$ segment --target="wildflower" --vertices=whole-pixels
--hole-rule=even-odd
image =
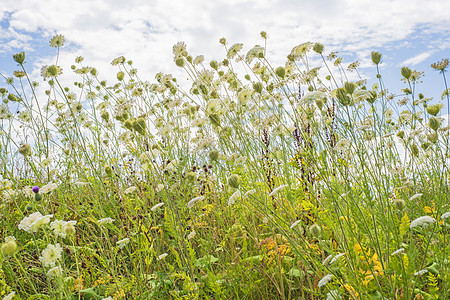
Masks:
[[[21,52],[17,54],[14,54],[13,57],[14,61],[18,63],[20,65],[22,65],[24,63],[25,57],[25,52]]]
[[[3,300],[12,300],[16,293],[17,292],[13,291],[7,295],[3,297]]]
[[[31,154],[31,146],[28,144],[23,144],[19,147],[18,152],[24,156],[30,156]]]
[[[288,186],[287,184],[283,184],[285,185],[281,185],[274,189],[268,196],[271,197],[275,196],[276,194]]]
[[[56,189],[59,186],[55,183],[49,182],[51,183],[49,183],[41,188],[40,191],[43,194],[49,193]]]
[[[50,46],[55,48],[62,47],[64,45],[65,39],[63,35],[55,35],[50,41]]]
[[[256,191],[257,190],[253,189],[248,191],[243,195],[243,198],[247,198],[246,197],[251,195],[255,193]]]
[[[447,212],[441,215],[441,219],[445,219],[450,217],[450,211],[448,212]]]
[[[229,48],[229,49],[227,53],[227,58],[230,59],[234,58],[239,51],[243,48],[243,44],[242,43],[238,43],[233,45]]]
[[[156,210],[164,205],[164,202],[160,202],[162,203],[159,203],[155,205],[151,208],[151,211],[156,211]]]
[[[393,256],[394,256],[398,254],[404,253],[405,249],[403,248],[399,248],[399,249],[395,251],[390,255]]]
[[[38,193],[39,191],[39,186],[34,186],[33,188],[32,186],[32,190],[34,193]]]
[[[318,286],[319,288],[326,285],[327,284],[332,280],[333,276],[332,274],[328,274],[326,275],[318,282]]]
[[[116,220],[111,218],[107,217],[109,218],[103,218],[97,221],[98,225],[101,225],[113,223]]]
[[[337,261],[340,257],[344,256],[346,253],[344,252],[345,253],[340,253],[335,256],[330,262],[330,264],[332,264]]]
[[[63,270],[61,266],[56,266],[48,270],[47,275],[47,277],[54,279],[62,276],[63,272]]]
[[[137,189],[137,187],[133,186],[132,186],[128,188],[123,191],[124,194],[130,194],[136,191]]]
[[[195,198],[194,198],[187,203],[187,208],[191,208],[199,201],[203,200],[206,197],[202,196],[200,196]]]
[[[449,59],[444,59],[440,61],[432,64],[431,65],[432,68],[439,71],[444,72],[444,71],[447,67],[449,63]]]
[[[17,249],[17,245],[15,237],[11,236],[9,236],[5,238],[5,243],[2,244],[1,249],[2,253],[5,255],[11,255],[15,253]]]
[[[187,237],[189,241],[190,240],[193,239],[196,235],[196,231],[194,230],[192,230]]]
[[[397,199],[393,200],[394,205],[397,209],[401,211],[402,210],[404,209],[405,205],[405,201],[402,199]]]
[[[329,255],[324,259],[322,263],[324,266],[328,265],[329,261],[333,258],[333,255],[331,254]]]
[[[173,50],[172,51],[175,56],[183,56],[187,53],[186,48],[186,44],[182,41],[179,42],[173,46]]]
[[[421,270],[420,270],[414,273],[413,275],[416,276],[420,276],[428,272],[428,271],[427,269],[423,269]]]
[[[43,216],[40,212],[36,212],[23,219],[22,219],[18,226],[18,228],[25,231],[30,233],[34,232],[38,232],[37,231],[41,226],[49,223],[50,219],[54,215],[47,215]]]
[[[359,293],[357,292],[356,291],[353,287],[348,284],[345,284],[344,287],[350,294],[353,298],[354,299],[359,299]]]
[[[162,184],[158,184],[156,188],[156,191],[159,192],[163,190],[164,189],[164,185]]]
[[[30,228],[29,226],[31,232],[37,232],[40,227],[49,223],[51,218],[53,217],[53,214],[49,215],[42,216],[34,221],[34,222],[30,224]]]
[[[410,225],[410,229],[420,226],[425,226],[425,228],[428,224],[433,223],[436,221],[433,217],[429,216],[422,216],[412,221]]]
[[[56,263],[56,261],[61,260],[62,247],[59,243],[55,245],[50,244],[43,250],[41,255],[39,258],[40,262],[45,266],[43,267],[54,267]]]
[[[321,235],[321,231],[322,231],[320,226],[318,224],[314,224],[310,226],[309,230],[312,235],[317,238]]]
[[[159,255],[157,258],[158,261],[165,259],[168,255],[167,253],[162,253],[164,254]]]
[[[125,238],[123,239],[122,239],[116,242],[117,245],[121,248],[127,245],[130,241],[130,239],[129,238]]]
[[[421,198],[423,194],[422,193],[418,193],[416,194],[412,196],[411,196],[409,200],[412,201],[420,198],[420,196]]]
[[[241,197],[241,193],[238,189],[237,191],[233,193],[230,197],[228,201],[228,206],[230,206],[234,204],[239,197]]]
[[[291,224],[290,229],[292,229],[298,225],[301,221],[302,220],[299,220],[295,221],[295,222]]]
[[[341,296],[339,290],[331,290],[331,291],[327,293],[327,297],[326,300],[336,300],[341,299]]]
[[[194,57],[193,63],[194,65],[198,65],[202,63],[204,59],[204,56],[202,55],[197,56],[195,59]]]

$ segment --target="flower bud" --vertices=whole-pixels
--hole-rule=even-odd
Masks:
[[[352,82],[346,82],[344,85],[344,87],[345,91],[349,94],[353,94],[353,93],[356,88],[356,84]]]
[[[109,176],[112,176],[113,172],[113,170],[111,166],[108,165],[104,167],[104,169],[105,173]]]
[[[430,143],[435,143],[438,139],[438,135],[436,131],[434,131],[430,132],[428,135],[427,133],[427,137],[428,141],[432,142]]]
[[[183,67],[185,62],[184,63],[184,59],[181,57],[180,57],[175,60],[175,64],[179,67]]]
[[[146,124],[145,119],[141,117],[141,118],[136,119],[132,124],[133,129],[142,135],[145,135],[146,131]]]
[[[397,137],[398,137],[402,139],[404,138],[405,132],[402,130],[397,133]]]
[[[411,69],[407,67],[402,67],[401,70],[401,74],[405,79],[409,80],[410,76],[411,78],[412,73]]]
[[[14,54],[13,56],[14,62],[15,60],[18,64],[22,65],[25,59],[25,52],[21,52],[17,54]]]
[[[31,146],[28,144],[22,144],[20,148],[18,150],[19,153],[25,156],[30,156],[31,154]]]
[[[321,236],[322,231],[321,227],[317,224],[314,224],[310,226],[309,230],[311,234],[312,235],[317,238]]]
[[[320,43],[315,43],[313,47],[313,51],[319,54],[322,54],[324,49],[324,45]]]
[[[281,78],[284,78],[285,76],[285,68],[280,66],[281,67],[278,67],[275,71],[276,75]]]
[[[225,45],[226,43],[226,39],[224,38],[220,38],[219,41],[220,44]]]
[[[191,171],[187,173],[186,176],[187,181],[192,182],[194,182],[197,177],[196,173],[192,171]]]
[[[428,126],[435,131],[437,131],[439,129],[440,125],[440,121],[435,117],[432,117],[429,119]]]
[[[216,61],[211,61],[210,64],[211,68],[213,68],[215,70],[219,69],[218,68],[218,62]]]
[[[15,241],[15,239],[10,239],[10,240],[2,244],[1,249],[2,253],[5,255],[12,255],[16,252],[17,248],[17,244]]]
[[[372,62],[377,65],[379,64],[381,60],[381,55],[382,57],[381,53],[377,52],[372,52],[371,55]]]
[[[405,201],[402,199],[395,199],[393,202],[395,207],[400,211],[402,211],[405,207]]]
[[[105,122],[108,122],[110,117],[110,115],[108,111],[104,110],[103,110],[100,115],[103,120],[105,120]]]
[[[213,150],[209,152],[209,158],[213,161],[217,161],[219,158],[219,152],[217,150]]]
[[[261,93],[263,88],[263,87],[262,83],[258,82],[253,84],[253,88],[256,92]]]
[[[228,184],[232,187],[237,189],[239,186],[241,182],[241,180],[240,176],[236,174],[232,174],[229,178],[228,176]]]
[[[436,105],[431,105],[427,106],[427,112],[431,115],[436,116],[440,111],[443,106],[442,104],[434,104]]]
[[[35,201],[41,201],[42,199],[42,195],[40,193],[36,193],[35,196]]]
[[[123,71],[121,71],[117,73],[117,78],[120,82],[121,81],[123,80],[125,75]]]
[[[71,236],[75,234],[76,232],[75,226],[71,223],[69,223],[65,226],[64,227],[64,232],[67,236]]]

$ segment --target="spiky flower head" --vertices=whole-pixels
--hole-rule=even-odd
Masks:
[[[212,161],[217,161],[219,159],[219,155],[220,155],[218,151],[216,150],[212,150],[211,152],[210,150],[209,157]]]
[[[405,201],[402,199],[395,199],[393,202],[395,207],[399,210],[400,210],[400,211],[404,209],[405,205]]]
[[[51,47],[58,48],[63,46],[65,41],[65,39],[63,35],[59,34],[60,35],[55,35],[49,42]]]
[[[15,237],[9,236],[5,238],[5,243],[2,244],[1,249],[2,253],[5,255],[13,255],[16,251],[17,249],[17,245]]]
[[[312,235],[317,238],[320,237],[321,233],[322,233],[322,229],[321,229],[320,225],[316,224],[314,224],[310,226],[309,230],[311,234]]]
[[[447,67],[449,63],[449,59],[444,59],[440,61],[432,64],[431,65],[432,68],[439,71],[444,72]]]
[[[315,43],[313,47],[313,51],[319,54],[322,54],[324,49],[324,45],[320,43]]]

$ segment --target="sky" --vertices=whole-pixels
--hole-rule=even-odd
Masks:
[[[56,34],[63,34],[66,41],[60,52],[59,65],[65,70],[63,75],[72,80],[70,66],[77,56],[83,56],[85,65],[96,67],[101,78],[114,78],[117,71],[110,63],[114,58],[122,55],[133,61],[141,79],[153,81],[156,72],[171,73],[176,77],[183,76],[173,62],[172,46],[179,41],[185,41],[191,56],[204,55],[206,61],[223,59],[227,54],[218,39],[226,37],[228,47],[235,43],[244,43],[243,53],[262,41],[259,31],[267,31],[267,58],[276,66],[283,65],[293,46],[309,41],[325,44],[325,52],[338,51],[346,63],[357,60],[361,62],[360,73],[370,82],[375,80],[376,71],[370,60],[370,53],[377,50],[383,54],[381,69],[385,83],[391,92],[398,93],[406,86],[400,81],[400,70],[403,65],[426,73],[417,91],[438,101],[444,88],[442,76],[430,67],[431,63],[450,57],[450,6],[439,0],[420,1],[416,0],[313,0],[216,0],[212,1],[196,0],[78,0],[74,1],[62,0],[3,0],[0,9],[0,73],[9,77],[18,67],[11,55],[22,51],[26,52],[26,70],[39,82],[40,67],[55,63],[56,49],[49,47],[49,40]],[[4,83],[0,77],[0,87]]]

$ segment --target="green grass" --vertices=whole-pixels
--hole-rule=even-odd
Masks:
[[[256,46],[244,55],[239,44],[230,46],[222,39],[227,59],[205,63],[201,57],[191,57],[183,42],[174,46],[174,62],[191,78],[188,84],[179,84],[171,75],[158,73],[153,84],[139,78],[131,62],[122,57],[112,60],[118,70],[117,81],[110,83],[98,77],[96,69],[85,65],[80,56],[72,69],[79,77],[74,87],[65,87],[60,81],[63,75],[59,66],[46,66],[41,70],[45,80],[39,84],[31,82],[24,67],[25,54],[14,55],[14,59],[21,68],[0,91],[4,103],[0,109],[1,183],[0,228],[3,240],[0,264],[0,296],[13,299],[450,299],[449,232],[449,126],[439,116],[443,105],[414,92],[423,73],[404,67],[401,71],[405,87],[399,95],[390,94],[382,77],[379,53],[371,53],[378,84],[371,87],[359,75],[357,62],[346,64],[333,52],[326,56],[322,44],[305,43],[294,47],[284,66],[272,66],[266,58],[266,48]],[[449,102],[445,73],[448,59],[432,65],[442,74],[444,90],[442,100]],[[63,36],[56,36],[50,44],[59,50],[64,43]],[[38,193],[31,191],[32,186],[41,187]]]

